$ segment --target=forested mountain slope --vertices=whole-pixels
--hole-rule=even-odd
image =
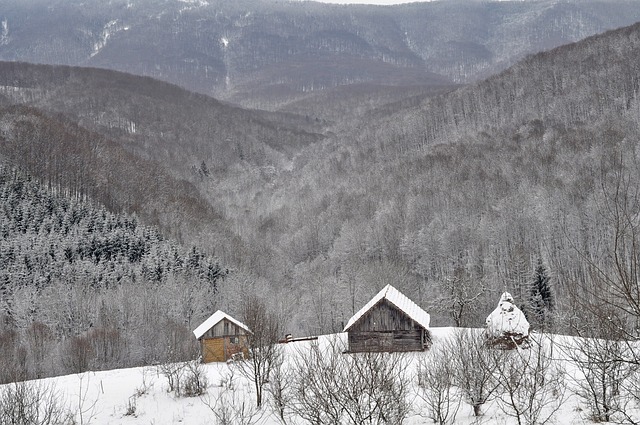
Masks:
[[[173,355],[177,358],[191,355],[192,340],[190,330],[213,309],[220,280],[227,273],[213,259],[194,247],[185,248],[163,237],[156,228],[141,225],[135,216],[114,214],[99,206],[46,188],[25,174],[4,165],[0,169],[0,317],[0,352],[3,367],[0,371],[0,382],[87,370],[147,364]]]
[[[101,203],[111,210],[138,214],[145,223],[160,226],[164,233],[197,244],[228,258],[243,257],[241,243],[233,234],[232,225],[221,216],[225,204],[211,198],[196,186],[205,178],[218,179],[241,167],[256,167],[269,175],[271,169],[286,167],[303,147],[322,139],[316,132],[324,128],[321,122],[292,115],[243,110],[156,80],[105,70],[16,63],[0,63],[0,104],[25,106],[8,106],[0,111],[3,124],[1,154],[52,186],[63,188],[80,197],[87,197]]]
[[[320,122],[291,114],[279,114],[248,110],[224,104],[210,97],[193,93],[176,86],[146,77],[99,69],[40,65],[0,61],[0,94],[7,98],[6,103],[32,106],[56,114],[61,114],[74,120],[78,125],[116,140],[129,150],[145,158],[166,163],[182,178],[190,173],[190,166],[201,166],[204,160],[211,171],[223,170],[241,158],[254,163],[286,162],[300,147],[318,140],[320,136],[313,132],[323,129]]]
[[[52,118],[35,109],[23,107],[8,107],[0,109],[0,120],[2,126],[0,154],[12,165],[28,171],[49,187],[79,199],[90,199],[101,203],[112,211],[125,211],[138,214],[148,223],[162,226],[167,233],[187,237],[204,222],[215,223],[220,218],[201,196],[193,185],[172,176],[169,170],[151,161],[138,157],[127,151],[118,143],[76,125],[61,117]]]
[[[550,273],[559,311],[577,311],[576,284],[594,280],[585,257],[606,267],[610,250],[610,187],[621,178],[633,188],[638,182],[638,71],[639,28],[638,24],[527,58],[497,76],[434,98],[416,98],[386,105],[359,119],[340,122],[323,137],[314,132],[324,130],[323,123],[291,116],[270,116],[238,110],[226,128],[220,103],[197,95],[185,94],[173,86],[153,86],[173,93],[165,97],[133,90],[125,96],[118,83],[104,78],[102,92],[80,78],[105,71],[72,71],[79,76],[40,92],[6,82],[2,92],[5,102],[39,106],[46,114],[81,125],[108,139],[133,158],[178,180],[187,188],[143,183],[146,172],[126,180],[142,194],[147,186],[155,190],[146,201],[152,208],[141,207],[140,218],[153,223],[153,206],[170,202],[157,219],[164,231],[195,235],[189,240],[232,267],[241,290],[260,294],[278,310],[292,331],[314,333],[340,330],[343,323],[382,286],[391,282],[430,312],[436,325],[480,326],[502,290],[509,289],[523,308],[531,301],[530,284],[539,261]],[[34,153],[9,156],[15,161],[33,157],[31,172],[43,181],[59,162],[43,142]],[[11,118],[2,128],[7,141],[34,120],[30,111],[25,120]],[[203,205],[203,211],[213,211],[214,222],[205,214],[179,212],[183,194],[193,194],[193,205]],[[18,152],[31,146],[29,132],[4,145]],[[559,320],[566,331],[572,323],[587,323],[576,316]],[[99,149],[92,149],[96,157],[119,158]],[[72,178],[61,187],[75,187]],[[218,133],[232,136],[221,141]],[[73,94],[75,84],[84,89]]]
[[[316,92],[342,85],[368,83],[373,86],[416,86],[418,91],[427,86],[453,82],[469,82],[503,69],[525,55],[577,40],[596,33],[630,24],[640,19],[640,10],[634,0],[561,2],[555,1],[498,2],[452,1],[426,2],[388,7],[355,5],[343,6],[306,2],[284,2],[269,0],[186,2],[177,0],[57,1],[31,0],[7,0],[1,12],[0,60],[102,67],[150,76],[181,85],[191,90],[228,99],[250,106],[279,108]]]
[[[639,101],[638,96],[639,37],[640,25],[633,25],[525,59],[497,76],[407,108],[396,103],[345,125],[337,137],[309,148],[304,154],[309,159],[270,191],[243,185],[246,193],[236,212],[258,204],[259,210],[252,215],[235,215],[247,226],[258,221],[255,238],[280,249],[282,262],[291,268],[284,276],[295,282],[306,282],[307,276],[316,276],[306,303],[312,306],[317,327],[335,330],[380,287],[391,282],[433,312],[435,323],[480,326],[500,292],[508,288],[522,306],[526,304],[538,259],[551,271],[560,311],[575,311],[574,288],[585,282],[596,285],[587,258],[606,269],[610,266],[612,235],[610,210],[617,178],[627,183],[632,197],[638,182]],[[563,326],[569,326],[569,318],[563,318]]]
[[[460,137],[461,133],[474,133],[522,124],[534,120],[541,120],[548,124],[569,126],[592,123],[599,120],[625,116],[631,118],[637,113],[637,101],[640,82],[640,62],[637,58],[640,51],[639,31],[640,23],[629,27],[588,38],[583,41],[529,57],[505,71],[482,82],[462,88],[448,95],[426,99],[416,108],[393,111],[387,108],[377,111],[377,125],[366,127],[382,133],[376,136],[363,132],[363,139],[372,137],[383,140],[389,140],[397,148],[413,148]],[[362,121],[369,122],[370,116]]]

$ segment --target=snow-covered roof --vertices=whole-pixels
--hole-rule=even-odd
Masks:
[[[222,320],[226,319],[240,327],[246,331],[251,332],[249,328],[244,324],[220,310],[218,310],[207,319],[193,331],[196,338],[197,339],[201,338],[206,332]]]
[[[367,312],[379,302],[383,299],[385,299],[399,309],[416,322],[426,329],[429,329],[430,315],[411,300],[395,288],[389,284],[387,285],[350,319],[345,327],[343,332],[345,332],[353,325]]]

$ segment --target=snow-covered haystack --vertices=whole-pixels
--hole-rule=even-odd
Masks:
[[[493,346],[506,349],[513,349],[528,341],[529,331],[530,326],[523,312],[514,304],[514,300],[510,293],[504,292],[501,297],[498,306],[486,319],[486,328],[488,340]]]

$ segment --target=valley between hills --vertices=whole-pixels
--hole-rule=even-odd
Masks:
[[[0,56],[0,336],[1,382],[145,365],[193,357],[193,329],[217,309],[239,315],[246,300],[256,296],[280,321],[282,334],[319,335],[340,333],[351,316],[384,286],[391,283],[428,312],[435,327],[480,328],[503,292],[509,290],[535,329],[561,334],[633,340],[637,332],[640,195],[640,30],[638,1],[585,2],[436,2],[380,7],[263,0],[227,2],[136,1],[84,2],[11,1],[1,13]],[[553,300],[542,304],[534,283],[539,276],[547,277]]]

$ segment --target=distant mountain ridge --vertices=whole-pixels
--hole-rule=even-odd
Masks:
[[[364,83],[382,85],[437,85],[472,81],[505,68],[523,56],[640,20],[640,9],[636,0],[561,2],[547,0],[523,2],[465,2],[456,0],[382,7],[359,5],[344,6],[311,2],[237,1],[186,2],[175,0],[56,1],[50,2],[9,0],[1,12],[0,60],[102,67],[153,77],[178,84],[188,89],[251,106],[277,108],[281,103],[302,98],[310,93],[338,86]]]

